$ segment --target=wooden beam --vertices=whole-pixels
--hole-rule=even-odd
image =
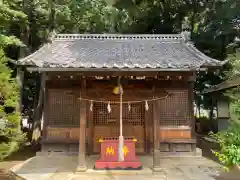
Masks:
[[[82,172],[87,170],[86,163],[86,149],[85,145],[86,129],[86,120],[87,116],[86,107],[86,101],[82,100],[79,101],[81,101],[80,106],[80,130],[79,147],[78,162],[78,166],[76,171],[78,171]],[[85,79],[80,80],[82,81],[81,86],[80,97],[85,96],[86,88],[86,83]]]

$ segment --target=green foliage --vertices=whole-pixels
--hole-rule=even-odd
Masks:
[[[131,21],[127,28],[126,26],[123,32],[130,33],[163,33],[168,34],[177,33],[181,32],[182,27],[182,23],[185,17],[190,12],[187,8],[188,4],[183,0],[178,1],[174,0],[170,1],[160,1],[152,0],[154,1],[138,0],[134,1],[120,0],[114,5],[121,10],[125,10],[128,14]]]
[[[26,139],[26,135],[20,132],[13,128],[8,128],[4,129],[1,129],[0,132],[0,161],[12,154],[14,152],[18,150],[24,143]],[[19,119],[19,116],[18,117]]]
[[[6,62],[6,58],[5,58],[3,50],[0,49],[0,103],[0,120],[6,122],[6,127],[2,129],[0,129],[0,160],[1,160],[9,155],[13,152],[17,150],[23,142],[25,138],[25,135],[20,132],[20,114],[14,110],[17,106],[17,104],[19,100],[19,90],[16,84],[16,80],[11,77],[11,69],[7,67]],[[7,107],[8,108],[14,109],[13,110],[12,112],[6,112]]]
[[[216,139],[220,146],[220,151],[213,151],[214,155],[217,156],[221,163],[222,162],[228,170],[232,168],[236,165],[239,165],[240,163],[240,122],[238,121],[233,121],[233,122],[229,128],[228,130],[215,134],[211,134],[212,137],[216,138]]]
[[[227,58],[230,54],[234,53],[234,50],[237,44],[235,40],[238,35],[239,37],[239,30],[240,30],[237,26],[237,19],[239,19],[239,13],[240,3],[234,0],[217,0],[211,3],[204,3],[204,7],[198,17],[198,30],[193,33],[193,39],[198,49],[202,51],[207,55],[214,58],[222,60]],[[196,91],[201,92],[205,89],[212,85],[218,84],[225,80],[226,74],[223,72],[230,67],[225,66],[218,75],[211,72],[205,73],[200,73],[197,80],[196,87]],[[198,104],[203,104],[205,108],[212,107],[208,96],[204,96],[204,98],[200,98],[199,96],[196,96],[196,100],[198,101]]]
[[[4,50],[10,46],[23,46],[22,42],[19,39],[12,35],[9,35],[9,30],[11,23],[15,23],[18,21],[22,21],[26,16],[20,11],[14,9],[19,6],[20,1],[14,0],[8,1],[0,1],[0,121],[5,122],[5,126],[0,131],[0,160],[6,157],[18,149],[25,139],[25,135],[21,133],[20,128],[20,113],[15,110],[19,102],[19,89],[16,82],[16,79],[12,77],[12,71],[7,64],[9,59],[5,55]]]
[[[2,48],[6,47],[10,45],[14,45],[21,46],[23,45],[14,35],[8,36],[8,31],[12,23],[18,23],[23,22],[26,20],[26,16],[23,12],[16,10],[16,8],[20,8],[19,6],[21,3],[21,1],[17,0],[11,0],[7,1],[0,1],[0,48]]]
[[[106,2],[102,0],[80,0],[76,1],[72,1],[72,2],[69,7],[71,10],[70,18],[72,26],[72,31],[80,33],[84,33],[88,32],[94,33],[115,32],[115,24],[120,20],[118,14],[119,11],[115,8],[111,6],[107,6]]]
[[[7,67],[6,63],[6,59],[3,50],[0,49],[0,104],[0,120],[6,122],[6,124],[5,128],[1,129],[0,130],[0,160],[1,160],[9,155],[13,152],[17,150],[24,141],[25,139],[25,135],[20,132],[20,114],[14,110],[17,106],[17,104],[19,100],[19,90],[17,85],[16,80],[11,77],[11,69]],[[10,109],[8,108],[13,109],[9,112],[6,112],[6,109]]]
[[[226,167],[228,169],[232,168],[235,165],[239,165],[240,163],[240,100],[239,102],[240,96],[240,90],[239,88],[235,88],[230,90],[225,93],[230,99],[231,101],[230,105],[231,113],[231,118],[232,122],[230,126],[226,131],[220,132],[216,134],[211,134],[212,137],[216,138],[218,142],[220,145],[220,151],[215,151],[213,152],[218,158]],[[231,59],[230,63],[232,64],[232,68],[231,71],[226,73],[229,78],[239,76],[239,73],[240,55],[238,50],[236,53],[229,56]]]

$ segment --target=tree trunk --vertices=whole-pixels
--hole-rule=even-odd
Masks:
[[[190,28],[191,35],[190,33],[191,37],[192,40],[193,36],[195,22],[197,11],[197,4],[196,0],[191,1],[193,2],[193,10],[192,14],[193,12],[191,19],[191,28],[190,26],[191,30]]]
[[[19,121],[18,130],[21,131],[22,123],[22,100],[23,88],[24,72],[19,68],[17,68],[17,81],[19,88],[20,93],[19,98],[19,103],[17,104],[16,111],[20,113],[20,117],[21,119]]]
[[[21,35],[20,39],[25,45],[25,47],[20,47],[19,58],[22,58],[29,54],[29,50],[27,49],[29,46],[29,31],[27,25],[24,23],[23,22],[20,28],[21,28]],[[23,0],[23,12],[27,15],[29,15],[28,4],[28,0]]]
[[[50,0],[49,3],[50,12],[49,23],[49,32],[51,33],[55,30],[56,26],[55,15],[56,14],[55,7],[55,0]]]
[[[32,121],[32,139],[30,140],[34,141],[36,137],[35,136],[36,132],[35,134],[37,128],[42,124],[38,122],[40,121],[39,114],[41,109],[40,106],[41,108],[42,99],[41,99],[42,97],[41,88],[42,90],[41,85],[41,80],[39,76],[36,79],[37,83],[36,81],[36,93],[34,97],[33,112],[32,117],[31,115]]]

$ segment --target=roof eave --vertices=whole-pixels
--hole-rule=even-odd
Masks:
[[[212,88],[210,88],[205,90],[200,94],[208,94],[220,92],[225,91],[232,88],[236,87],[238,86],[231,86],[229,87],[225,87],[216,89]]]
[[[201,71],[205,71],[208,69],[204,68],[186,68],[182,69],[174,68],[51,68],[33,67],[27,67],[27,70],[33,72],[35,71],[40,72],[85,72],[89,71],[102,72],[106,71],[111,72],[168,72],[166,71],[176,72],[180,71],[182,72]]]
[[[224,81],[221,83],[206,89],[202,94],[207,94],[216,92],[223,91],[233,88],[238,87],[240,84],[240,79],[238,78],[234,78],[236,79],[231,79]]]
[[[196,48],[192,42],[187,42],[186,45],[186,47],[189,51],[190,52],[197,56],[200,60],[204,61],[206,63],[203,63],[202,67],[211,68],[218,68],[222,66],[228,62],[228,60],[220,61],[216,59],[210,57],[206,55],[202,52]]]

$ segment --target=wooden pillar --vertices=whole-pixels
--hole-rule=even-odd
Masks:
[[[188,92],[189,98],[189,104],[188,108],[189,106],[189,110],[190,116],[189,125],[191,128],[191,137],[192,139],[196,139],[196,127],[195,127],[196,125],[194,113],[194,83],[195,83],[194,81],[190,81],[189,88],[189,94]],[[196,153],[196,144],[191,144],[191,150],[195,155]]]
[[[189,109],[190,117],[191,117],[190,119],[189,126],[191,126],[191,138],[195,138],[196,134],[195,132],[196,130],[195,125],[196,125],[194,113],[194,87],[196,80],[196,72],[193,72],[193,74],[190,78],[188,82],[189,84],[189,94],[188,92],[189,98],[189,107],[188,105]]]
[[[190,117],[189,122],[189,126],[191,126],[191,137],[194,138],[195,136],[195,126],[196,122],[195,124],[194,109],[194,81],[190,81],[189,84],[189,94],[188,92],[189,98],[189,107],[188,105],[189,109]]]
[[[81,103],[80,104],[80,130],[79,147],[78,162],[78,166],[76,171],[78,171],[82,172],[87,170],[86,163],[86,149],[85,144],[86,126],[86,117],[87,119],[86,112],[87,114],[86,107],[86,101],[84,101],[80,99]],[[86,91],[86,83],[85,79],[82,79],[81,88],[80,97],[85,97]]]
[[[158,110],[159,108],[159,100],[155,100],[153,104],[153,171],[157,172],[161,171],[160,162],[160,134],[159,130],[160,128],[159,123],[160,119]],[[156,91],[155,87],[154,90],[155,91]]]
[[[88,138],[88,153],[91,154],[93,153],[93,112],[89,110],[88,111],[88,118],[87,116],[88,124],[88,136],[87,134]],[[88,106],[86,107],[90,107],[91,106],[91,102],[88,102]]]
[[[49,121],[49,114],[48,116],[49,111],[47,110],[48,106],[48,96],[47,98],[48,92],[46,88],[46,81],[48,80],[48,76],[46,72],[42,72],[41,79],[41,85],[40,89],[41,87],[40,93],[42,94],[39,94],[39,102],[38,106],[42,104],[42,110],[39,112],[41,112],[40,121],[40,128],[41,126],[41,121],[43,117],[43,128],[42,132],[43,132],[42,136],[45,140],[47,137],[47,126],[48,122],[46,121]]]

